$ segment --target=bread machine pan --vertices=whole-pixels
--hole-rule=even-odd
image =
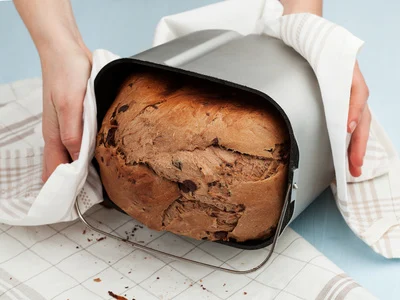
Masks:
[[[313,71],[308,62],[295,51],[279,40],[271,37],[256,35],[243,36],[233,31],[217,30],[207,30],[193,33],[127,58],[118,59],[107,64],[98,74],[95,80],[95,91],[97,106],[97,121],[99,129],[108,109],[114,100],[120,85],[128,75],[135,71],[143,69],[159,69],[194,77],[254,93],[274,105],[286,121],[290,136],[290,155],[287,196],[275,234],[267,240],[241,243],[233,242],[217,242],[242,249],[259,249],[275,243],[282,232],[321,192],[327,188],[334,178],[334,171],[330,146],[319,86]],[[121,211],[117,206],[113,204],[104,191],[105,201]],[[94,165],[98,169],[97,163],[94,159]],[[135,246],[144,247],[131,242]]]

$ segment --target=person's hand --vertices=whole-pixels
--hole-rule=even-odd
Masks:
[[[42,72],[43,80],[43,119],[42,128],[45,145],[44,150],[44,160],[42,176],[42,180],[45,182],[57,167],[58,165],[78,159],[80,150],[83,126],[83,102],[88,80],[91,70],[91,53],[86,47],[73,42],[67,42],[63,45],[57,45],[57,47],[50,47],[41,53]]]
[[[366,148],[370,130],[371,116],[367,102],[369,95],[369,90],[359,67],[358,62],[356,62],[353,75],[353,79],[351,89],[349,114],[348,115],[348,132],[352,134],[348,150],[349,165],[349,169],[352,176],[357,177],[361,175],[361,169],[366,151]]]
[[[357,62],[355,65],[351,90],[347,130],[352,134],[348,150],[349,166],[350,173],[353,177],[357,177],[361,175],[361,169],[366,151],[367,141],[368,141],[371,118],[370,111],[367,102],[369,95],[369,91],[358,64]],[[311,13],[322,17],[323,0],[304,0],[300,1],[296,0],[280,0],[284,8],[283,14],[285,15],[297,13]]]
[[[80,149],[83,125],[83,102],[88,79],[91,71],[91,53],[84,43],[75,20],[70,0],[13,0],[15,6],[30,34],[39,54],[41,62],[43,82],[43,117],[42,128],[45,145],[44,150],[44,162],[42,176],[42,180],[46,181],[58,165],[78,159]]]

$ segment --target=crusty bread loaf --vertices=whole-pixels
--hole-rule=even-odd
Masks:
[[[155,74],[142,72],[130,76],[122,86],[115,100],[105,116],[97,138],[95,157],[99,164],[101,178],[106,191],[111,200],[128,214],[152,229],[169,231],[197,239],[245,241],[265,238],[273,234],[282,208],[287,179],[288,149],[288,135],[285,123],[274,109],[266,105],[266,101],[249,93],[238,91],[197,80],[191,80],[159,73]]]

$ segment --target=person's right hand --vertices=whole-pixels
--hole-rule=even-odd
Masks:
[[[45,145],[44,150],[44,159],[42,179],[45,183],[58,165],[78,159],[81,144],[83,125],[83,102],[89,77],[91,70],[91,53],[85,46],[74,42],[67,42],[63,45],[51,46],[40,53],[42,69],[43,85],[43,119],[42,128]]]

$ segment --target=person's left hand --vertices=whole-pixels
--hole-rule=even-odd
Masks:
[[[353,79],[351,88],[350,103],[348,118],[348,132],[352,134],[348,150],[349,164],[349,168],[350,172],[353,177],[359,177],[361,174],[361,169],[366,151],[366,148],[370,130],[371,116],[367,102],[369,95],[369,90],[359,67],[358,62],[356,62],[353,75]]]

